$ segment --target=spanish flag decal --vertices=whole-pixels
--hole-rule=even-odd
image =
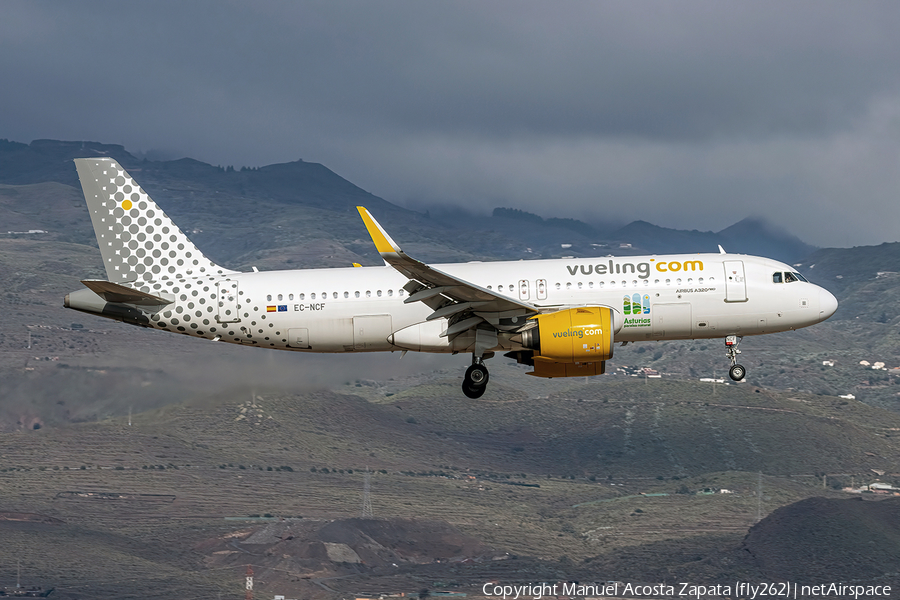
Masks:
[[[273,305],[269,305],[271,306],[267,306],[267,312],[275,312],[277,311],[277,307]]]

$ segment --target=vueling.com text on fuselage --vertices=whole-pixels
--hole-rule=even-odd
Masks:
[[[600,275],[613,274],[635,274],[642,279],[647,279],[651,271],[651,264],[659,273],[673,273],[685,271],[703,271],[704,267],[703,262],[699,260],[677,261],[670,261],[651,259],[650,262],[633,263],[629,262],[619,262],[610,260],[606,263],[573,265],[567,265],[567,269],[570,275],[574,276],[578,274],[587,275],[596,274]]]

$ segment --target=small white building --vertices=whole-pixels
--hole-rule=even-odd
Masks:
[[[868,367],[872,364],[865,360],[861,360],[859,363],[860,365]]]

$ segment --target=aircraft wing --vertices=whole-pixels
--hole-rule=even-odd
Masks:
[[[377,249],[386,263],[411,280],[404,288],[410,294],[403,302],[408,303],[421,301],[434,310],[426,319],[448,318],[450,325],[443,335],[452,337],[486,323],[495,329],[516,330],[525,325],[527,318],[539,313],[538,309],[530,303],[519,301],[479,286],[434,268],[405,254],[364,207],[358,206],[358,210]]]

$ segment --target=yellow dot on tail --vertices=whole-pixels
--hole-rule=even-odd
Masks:
[[[133,205],[131,201],[127,199],[122,202],[122,208],[125,210],[129,210],[131,209]]]

